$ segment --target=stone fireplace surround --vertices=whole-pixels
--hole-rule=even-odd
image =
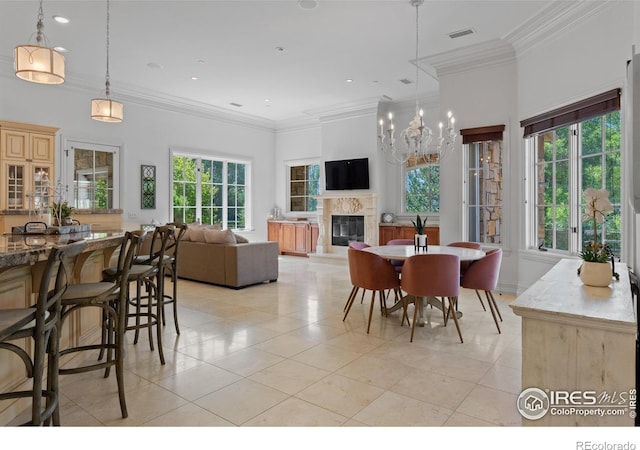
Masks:
[[[317,243],[316,254],[337,254],[346,255],[347,251],[347,247],[333,246],[331,240],[332,215],[352,215],[364,217],[364,242],[370,245],[377,245],[378,240],[377,236],[378,230],[377,196],[376,193],[366,192],[339,191],[339,192],[327,194],[327,193],[317,196],[318,201],[317,212],[318,216],[319,234]]]

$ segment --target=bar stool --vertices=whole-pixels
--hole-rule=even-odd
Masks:
[[[165,253],[169,240],[174,233],[174,226],[165,225],[156,227],[151,238],[150,253],[146,255],[137,255],[132,266],[130,281],[136,281],[136,297],[128,295],[127,308],[127,331],[135,330],[134,344],[137,344],[140,330],[147,327],[149,339],[150,349],[154,351],[152,328],[156,326],[156,337],[161,364],[165,365],[162,343],[161,325],[163,317],[164,295]],[[135,323],[129,326],[129,319],[135,319]],[[135,312],[129,312],[131,308],[135,308]],[[146,288],[143,295],[142,287]]]
[[[27,377],[33,379],[32,390],[13,391],[0,394],[0,400],[23,398],[32,398],[31,419],[26,425],[39,425],[48,424],[51,419],[54,425],[59,425],[59,394],[57,373],[59,360],[58,351],[60,328],[61,298],[67,287],[72,275],[72,259],[83,251],[87,245],[86,241],[79,241],[65,246],[52,248],[41,277],[36,304],[28,308],[0,310],[0,349],[5,349],[13,352],[21,358],[25,365]],[[22,338],[30,338],[34,340],[33,358],[22,348],[10,342]],[[43,389],[44,377],[45,355],[47,356],[47,369],[46,388]],[[51,283],[56,275],[54,288],[50,290]],[[43,410],[43,398],[46,398]]]
[[[96,370],[105,369],[105,379],[109,376],[111,367],[115,366],[121,412],[123,418],[128,417],[125,397],[124,378],[124,337],[129,274],[141,237],[135,232],[126,232],[121,243],[117,265],[110,275],[103,277],[103,281],[82,283],[69,286],[62,297],[61,327],[73,312],[85,308],[98,308],[102,315],[102,338],[100,343],[73,346],[60,350],[60,356],[90,351],[99,350],[97,362],[93,363],[83,361],[83,365],[58,369],[60,375],[83,373]]]
[[[166,223],[170,227],[174,227],[174,232],[169,236],[163,260],[165,275],[169,274],[172,282],[172,295],[165,294],[164,283],[165,279],[163,277],[163,307],[162,311],[163,325],[166,325],[164,311],[164,305],[171,303],[173,304],[173,312],[175,329],[177,334],[180,335],[177,312],[177,269],[179,245],[188,228],[187,224],[180,222]]]

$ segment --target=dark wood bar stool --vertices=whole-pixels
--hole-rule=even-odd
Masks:
[[[65,246],[52,248],[43,271],[39,287],[36,304],[29,308],[0,310],[0,349],[5,349],[13,352],[21,358],[25,365],[28,378],[33,378],[32,390],[13,391],[0,394],[0,400],[23,398],[32,398],[31,420],[23,425],[44,425],[52,421],[54,425],[60,425],[59,412],[58,368],[59,358],[58,350],[60,331],[61,299],[72,276],[72,260],[86,248],[86,241],[79,241]],[[33,358],[21,347],[11,342],[22,338],[31,338],[33,342]],[[44,379],[45,355],[47,360],[46,388],[43,389]],[[54,287],[50,289],[53,281]]]
[[[137,255],[132,268],[130,281],[136,281],[136,294],[134,298],[129,295],[126,331],[135,330],[134,344],[137,344],[140,330],[146,328],[148,332],[150,348],[154,351],[153,338],[153,327],[156,327],[156,337],[161,364],[165,364],[162,342],[162,331],[160,326],[163,318],[164,296],[164,285],[165,267],[164,263],[166,250],[169,241],[174,233],[174,227],[166,225],[156,227],[152,235],[150,246],[150,253],[146,255]],[[134,323],[129,325],[130,319],[134,319]],[[145,292],[141,292],[143,287]]]
[[[62,297],[62,303],[61,326],[68,317],[75,311],[85,308],[98,308],[102,315],[102,338],[100,343],[74,346],[60,350],[60,356],[81,352],[94,351],[99,351],[96,362],[83,362],[84,365],[60,368],[58,372],[62,375],[82,373],[96,370],[105,369],[105,379],[109,376],[111,366],[115,366],[122,418],[128,417],[125,397],[124,380],[124,338],[129,274],[141,237],[135,232],[126,232],[121,243],[117,265],[109,275],[105,274],[103,281],[83,283],[70,285]]]
[[[179,245],[188,228],[187,224],[180,222],[166,223],[170,227],[174,227],[174,232],[169,236],[163,261],[165,275],[171,276],[172,286],[172,294],[168,295],[164,287],[165,278],[163,278],[163,306],[169,304],[173,304],[173,314],[176,333],[180,334],[177,311],[177,267],[179,252]],[[164,306],[162,311],[163,321],[163,325],[166,325],[164,311]]]

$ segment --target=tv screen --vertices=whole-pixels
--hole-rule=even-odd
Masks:
[[[330,161],[325,161],[325,186],[326,190],[342,190],[365,189],[369,189],[369,177],[368,158],[355,159]]]

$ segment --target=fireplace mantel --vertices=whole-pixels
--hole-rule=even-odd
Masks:
[[[335,193],[323,194],[315,197],[318,201],[317,209],[319,229],[319,234],[317,244],[316,253],[346,253],[346,247],[332,246],[330,236],[328,239],[326,231],[331,229],[331,215],[358,215],[364,216],[364,242],[370,245],[377,245],[377,235],[378,231],[377,194],[369,192],[361,192],[341,191]]]

